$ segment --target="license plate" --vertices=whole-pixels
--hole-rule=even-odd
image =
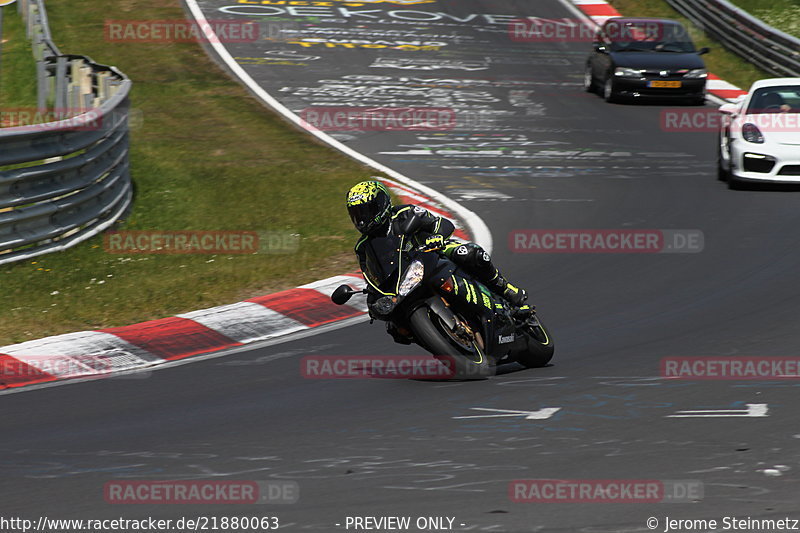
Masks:
[[[683,82],[678,81],[654,80],[649,82],[648,86],[652,88],[680,88]]]

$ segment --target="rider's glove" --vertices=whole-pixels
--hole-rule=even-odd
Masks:
[[[443,248],[445,244],[445,240],[443,236],[438,234],[433,234],[426,238],[425,245],[425,249],[434,250]]]

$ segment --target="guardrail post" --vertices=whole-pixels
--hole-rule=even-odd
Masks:
[[[67,107],[67,59],[64,57],[58,57],[56,61],[55,80],[55,92],[54,107],[63,112]]]
[[[78,81],[81,100],[82,109],[91,109],[94,97],[92,85],[92,68],[85,64],[79,69],[80,77]]]
[[[42,43],[41,38],[42,28],[40,24],[32,24],[32,33],[31,38],[33,42],[32,46],[33,50],[33,56],[37,61],[41,61],[43,58],[43,54]]]
[[[68,108],[72,111],[76,112],[81,108],[80,95],[80,71],[83,61],[78,59],[71,60],[69,65],[68,90]]]
[[[46,66],[42,60],[36,62],[37,78],[37,108],[40,110],[47,110],[47,100],[48,92]]]
[[[36,14],[38,10],[36,5],[30,4],[28,11],[27,10],[28,16],[26,22],[27,22],[26,27],[26,35],[30,40],[33,32],[33,26],[36,19]]]
[[[106,72],[99,72],[96,76],[98,98],[101,102],[106,100],[108,96],[108,86],[107,84],[110,77],[110,73]]]

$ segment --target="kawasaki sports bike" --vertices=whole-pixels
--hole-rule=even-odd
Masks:
[[[506,300],[492,292],[438,251],[416,248],[406,236],[390,234],[385,237],[374,237],[365,242],[367,290],[359,291],[345,285],[339,286],[332,295],[332,301],[339,305],[345,304],[354,294],[369,293],[369,311],[372,318],[388,322],[388,329],[397,342],[406,344],[415,343],[431,353],[449,370],[448,376],[457,379],[479,379],[493,374],[496,365],[515,361],[527,367],[542,367],[550,361],[554,352],[553,339],[536,314],[522,318],[515,315],[516,310]]]

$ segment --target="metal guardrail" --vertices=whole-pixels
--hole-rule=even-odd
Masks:
[[[18,0],[18,10],[24,19],[37,63],[39,112],[53,114],[57,121],[0,128],[0,265],[68,248],[104,230],[116,221],[131,204],[133,192],[129,169],[129,94],[132,83],[125,75],[113,67],[96,64],[86,56],[62,54],[52,40],[43,0]]]
[[[777,76],[786,77],[800,76],[800,39],[775,29],[743,10],[724,0],[665,0],[674,8],[723,44],[726,48],[759,67]]]

